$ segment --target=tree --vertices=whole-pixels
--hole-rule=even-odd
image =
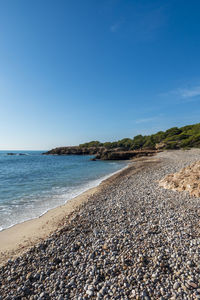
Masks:
[[[132,148],[134,149],[138,149],[143,147],[142,146],[145,144],[146,140],[146,137],[141,135],[138,135],[134,137],[133,140]]]

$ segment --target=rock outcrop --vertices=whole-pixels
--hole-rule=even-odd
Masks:
[[[94,155],[102,151],[106,149],[101,147],[87,147],[89,148],[76,146],[72,146],[70,147],[58,147],[51,150],[42,154],[49,155]]]
[[[138,157],[147,156],[151,156],[155,154],[157,152],[153,150],[137,150],[129,151],[111,150],[107,150],[105,151],[96,155],[96,159],[107,160],[127,160],[132,159]]]
[[[15,155],[24,156],[28,154],[25,153],[7,153],[7,155],[11,156]]]
[[[160,142],[161,143],[157,143],[155,146],[156,149],[159,150],[165,149],[166,145],[166,143]]]
[[[117,148],[111,149],[109,150],[104,147],[87,147],[89,148],[77,146],[72,146],[74,147],[59,147],[42,154],[49,155],[95,155],[95,157],[91,160],[98,160],[96,159],[105,160],[128,160],[134,158],[134,157],[151,156],[158,152],[159,151],[153,150],[140,150],[126,151],[121,148]]]
[[[193,196],[200,197],[200,161],[197,161],[191,165],[182,169],[182,170],[176,173],[165,176],[159,183],[160,186],[166,188],[166,189],[170,189],[178,191],[187,191]]]

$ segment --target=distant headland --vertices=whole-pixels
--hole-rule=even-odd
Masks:
[[[95,155],[94,160],[98,159],[105,160],[126,160],[131,159],[136,157],[147,156],[151,156],[160,151],[166,150],[183,149],[189,149],[194,147],[199,148],[200,146],[200,123],[196,123],[198,124],[184,126],[179,128],[177,127],[173,127],[165,131],[160,131],[154,134],[150,135],[136,135],[133,139],[129,138],[125,138],[121,140],[112,142],[108,142],[102,143],[98,141],[93,141],[82,144],[78,146],[60,147],[55,148],[42,154],[49,155]]]

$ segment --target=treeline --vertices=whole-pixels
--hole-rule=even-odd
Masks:
[[[98,141],[93,141],[78,145],[81,147],[104,147],[108,149],[120,148],[124,150],[150,149],[178,149],[183,148],[200,147],[200,123],[192,125],[188,125],[180,128],[176,127],[171,128],[165,131],[160,131],[155,134],[149,135],[136,135],[133,139],[129,138],[125,138],[121,140],[113,142],[108,142],[102,143]]]

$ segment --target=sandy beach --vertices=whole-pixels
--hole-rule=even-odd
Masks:
[[[50,211],[41,217],[15,226],[0,233],[1,264],[5,264],[0,269],[0,299],[128,299],[200,299],[199,256],[200,239],[199,222],[200,203],[198,198],[191,197],[187,192],[176,192],[159,187],[158,181],[167,174],[172,173],[193,162],[200,159],[200,149],[193,149],[189,151],[168,151],[160,153],[154,157],[140,159],[134,162],[126,169],[102,182],[98,187],[90,190],[78,197],[71,200],[65,205]]]

